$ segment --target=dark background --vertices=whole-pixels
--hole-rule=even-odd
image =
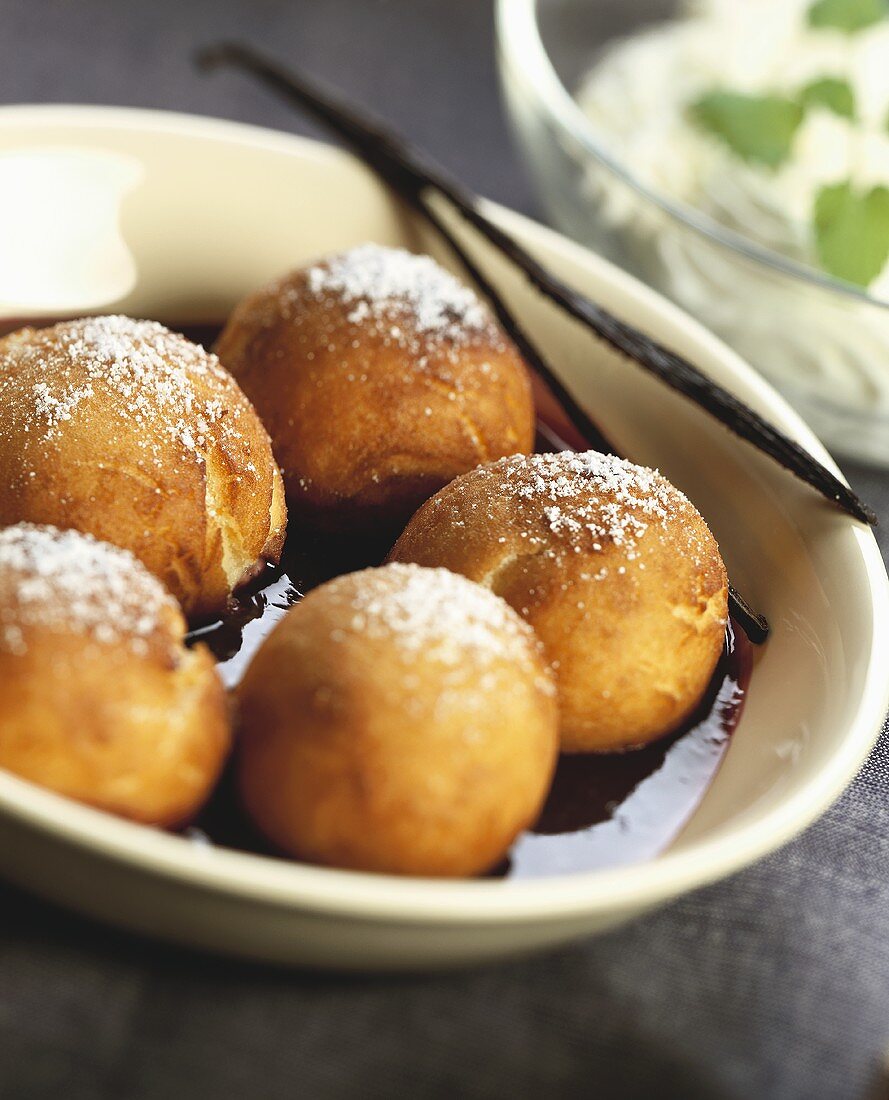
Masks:
[[[438,1096],[495,1097],[549,1096],[856,1099],[864,1096],[889,1036],[889,752],[885,738],[862,774],[830,813],[785,850],[736,876],[615,933],[529,961],[447,976],[369,979],[303,975],[189,954],[109,932],[0,886],[0,1098],[12,1100],[51,1097],[81,1098]],[[312,133],[312,128],[234,74],[202,79],[189,65],[194,46],[223,37],[244,37],[314,71],[387,116],[477,190],[533,214],[533,199],[506,132],[495,79],[490,5],[482,0],[280,0],[105,2],[98,0],[0,0],[0,102],[59,101],[175,108]],[[848,471],[856,486],[889,521],[889,477],[853,468]]]

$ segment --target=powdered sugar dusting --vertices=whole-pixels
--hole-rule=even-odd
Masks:
[[[506,484],[518,496],[537,502],[553,533],[584,541],[594,550],[599,550],[604,539],[625,549],[630,557],[651,522],[665,522],[685,498],[656,471],[595,451],[512,457],[502,462]]]
[[[137,320],[117,315],[64,322],[44,330],[19,333],[0,345],[0,402],[30,381],[28,406],[22,409],[22,430],[47,443],[56,438],[65,424],[87,410],[93,399],[112,397],[118,418],[139,430],[156,467],[165,460],[155,437],[165,435],[195,455],[202,453],[213,435],[231,433],[242,410],[242,401],[225,402],[219,397],[225,389],[239,395],[215,356],[156,322]],[[195,384],[200,379],[216,392],[216,397],[200,397]]]
[[[138,655],[147,653],[149,637],[161,626],[162,616],[176,611],[177,605],[160,583],[128,552],[75,531],[63,531],[53,527],[22,524],[0,530],[0,649],[16,654],[27,653],[27,631],[35,627],[58,633],[84,635],[101,644],[126,644]]]
[[[516,455],[476,469],[434,499],[445,503],[452,492],[458,492],[474,512],[479,506],[488,508],[487,522],[496,524],[496,498],[510,497],[518,507],[519,537],[527,543],[530,551],[544,553],[558,559],[569,553],[599,553],[617,547],[626,563],[634,562],[643,571],[642,543],[652,529],[663,539],[667,524],[685,510],[695,511],[685,496],[656,471],[597,451],[578,452],[565,451],[551,454]],[[487,488],[479,505],[479,494],[471,488],[481,479]],[[588,576],[599,581],[609,574],[607,566]],[[626,565],[621,564],[616,571],[626,573]]]
[[[347,320],[355,324],[376,323],[393,341],[404,344],[410,341],[411,333],[421,335],[428,340],[460,345],[475,335],[491,336],[496,330],[491,314],[475,293],[428,256],[369,243],[329,258],[309,268],[306,275],[309,292],[320,300],[331,296],[351,307]]]
[[[32,388],[33,410],[37,418],[42,418],[48,426],[47,435],[51,435],[60,422],[70,420],[73,413],[82,400],[94,396],[94,390],[91,384],[78,387],[71,387],[57,395],[46,381],[35,382]]]
[[[361,584],[353,585],[350,578],[351,597],[349,631],[366,638],[391,638],[404,653],[436,661],[464,675],[505,659],[529,669],[533,663],[531,655],[540,651],[540,645],[532,629],[501,599],[487,589],[445,569],[432,569],[406,563],[394,563],[358,574]]]

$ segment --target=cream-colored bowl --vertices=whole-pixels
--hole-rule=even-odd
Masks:
[[[637,367],[612,353],[528,288],[474,236],[464,240],[496,277],[555,365],[628,455],[659,467],[689,494],[714,528],[736,585],[770,617],[774,633],[757,660],[746,710],[718,775],[687,827],[668,852],[645,864],[531,881],[434,882],[341,872],[208,847],[118,820],[0,774],[0,873],[30,890],[110,922],[182,943],[281,962],[364,968],[451,965],[524,951],[596,932],[745,866],[797,834],[832,802],[868,755],[889,701],[889,604],[886,574],[873,536]],[[272,275],[326,251],[369,239],[427,249],[433,246],[364,168],[337,150],[295,137],[214,120],[129,110],[68,107],[14,107],[0,110],[0,193],[18,195],[0,259],[0,296],[6,316],[92,309],[190,321],[221,317],[238,297]],[[828,455],[797,416],[744,362],[675,307],[594,255],[514,213],[490,205],[490,214],[568,281],[691,359],[832,467]],[[29,238],[51,278],[45,302],[27,245]],[[19,167],[41,186],[17,186]]]

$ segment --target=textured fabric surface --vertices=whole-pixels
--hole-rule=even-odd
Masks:
[[[532,960],[450,976],[372,980],[300,975],[192,955],[106,931],[3,887],[0,893],[0,1097],[24,1100],[65,1095],[70,1100],[229,1097],[567,1096],[850,1099],[863,1097],[889,1030],[889,743],[885,737],[866,768],[832,811],[782,853],[613,934]],[[177,108],[310,131],[264,95],[233,75],[204,81],[189,69],[189,51],[205,40],[244,34],[327,77],[381,110],[477,188],[514,206],[534,210],[504,129],[493,69],[489,5],[480,1],[224,0],[218,3],[0,0],[0,100],[108,102]],[[889,527],[889,477],[852,468],[851,479],[884,519],[884,551]]]

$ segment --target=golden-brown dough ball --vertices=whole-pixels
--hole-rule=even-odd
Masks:
[[[369,243],[295,272],[247,297],[233,312],[215,350],[258,409],[269,431],[284,474],[291,514],[303,522],[333,533],[395,534],[423,501],[454,477],[480,463],[533,448],[534,416],[528,371],[520,355],[473,292],[428,257]]]
[[[200,619],[223,610],[232,591],[281,554],[286,523],[283,487],[267,433],[249,402],[214,356],[157,323],[116,316],[67,321],[45,329],[25,329],[0,340],[0,525],[25,521],[79,530],[131,551],[176,595],[187,614]]]
[[[22,524],[0,532],[0,766],[35,784],[132,820],[164,826],[181,825],[200,808],[215,783],[228,750],[230,738],[227,701],[212,658],[204,646],[189,650],[183,646],[185,623],[174,600],[131,554],[76,532]]]
[[[545,647],[558,681],[563,752],[612,751],[638,747],[676,729],[701,700],[723,648],[727,613],[727,576],[717,545],[706,524],[685,496],[655,471],[591,451],[514,457],[480,468],[455,480],[421,508],[391,551],[390,559],[448,568],[486,585],[509,602],[534,628]]]
[[[359,870],[432,876],[473,875],[496,865],[518,833],[536,819],[549,786],[557,750],[557,719],[553,685],[536,637],[506,603],[479,586],[446,571],[393,565],[343,576],[313,591],[285,617],[257,654],[239,690],[241,726],[237,775],[244,806],[261,831],[280,848],[304,860]]]

